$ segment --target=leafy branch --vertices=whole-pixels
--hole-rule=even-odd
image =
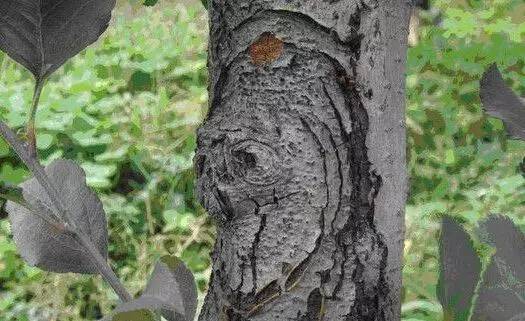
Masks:
[[[0,185],[0,197],[7,200],[6,210],[9,214],[15,243],[21,255],[27,263],[51,272],[66,273],[100,274],[107,283],[112,287],[123,303],[106,320],[158,320],[161,315],[169,321],[182,320],[192,321],[196,308],[197,294],[193,275],[178,258],[167,256],[159,261],[142,296],[134,300],[108,263],[108,234],[106,218],[100,198],[87,186],[85,173],[79,165],[70,160],[59,159],[44,167],[38,159],[36,143],[36,118],[40,97],[46,81],[51,74],[67,61],[96,40],[107,28],[116,0],[97,0],[70,2],[59,0],[40,1],[34,0],[2,0],[0,4],[3,22],[0,26],[0,49],[35,75],[35,87],[26,130],[26,141],[22,140],[4,121],[0,120],[0,134],[12,148],[34,177],[16,187]]]
[[[58,227],[61,233],[72,235],[76,241],[89,255],[93,264],[107,282],[111,285],[122,301],[127,301],[131,300],[131,296],[119,280],[100,252],[91,240],[90,236],[84,233],[82,229],[70,218],[75,217],[75,213],[71,213],[71,210],[66,207],[61,198],[59,192],[52,182],[45,170],[36,157],[36,154],[32,153],[27,147],[30,145],[24,143],[18,139],[16,135],[4,122],[0,121],[0,134],[13,148],[19,157],[33,174],[35,178],[43,188],[53,206],[54,221],[51,221],[55,227]],[[96,213],[86,213],[92,215]]]
[[[525,140],[525,104],[523,100],[515,94],[509,86],[505,82],[495,63],[486,70],[480,83],[480,97],[485,111],[491,116],[501,119],[505,125],[508,133],[512,139],[518,139]]]
[[[440,241],[440,272],[437,290],[437,296],[443,307],[445,321],[505,320],[510,321],[524,320],[525,311],[525,235],[507,216],[491,215],[480,223],[477,233],[483,243],[493,248],[493,252],[488,263],[483,267],[469,235],[452,217],[445,217],[442,221]],[[525,103],[506,84],[495,63],[484,74],[480,84],[480,96],[485,112],[502,120],[511,138],[525,140]]]

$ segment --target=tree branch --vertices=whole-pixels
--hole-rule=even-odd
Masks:
[[[35,178],[45,190],[54,206],[57,213],[57,217],[61,222],[66,230],[70,231],[91,257],[99,272],[115,291],[122,301],[130,301],[132,297],[120,281],[106,260],[97,249],[88,236],[79,229],[73,221],[69,220],[69,214],[61,199],[57,190],[52,184],[45,170],[36,157],[37,156],[28,149],[32,148],[20,140],[11,128],[7,124],[0,120],[0,134],[14,150],[19,157],[33,174]]]

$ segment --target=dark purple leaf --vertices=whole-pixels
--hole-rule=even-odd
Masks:
[[[492,321],[507,320],[525,312],[525,235],[514,224],[508,217],[497,215],[492,215],[480,224],[480,238],[495,248],[495,252],[490,262],[483,275],[483,281],[480,287],[476,303],[472,320]]]
[[[144,292],[140,297],[129,302],[123,303],[116,308],[113,315],[102,320],[108,320],[116,321],[124,315],[140,315],[146,313],[146,311],[154,311],[160,313],[167,321],[193,321],[196,312],[197,304],[197,291],[195,281],[192,273],[178,258],[171,256],[164,256],[156,265],[150,279]]]
[[[491,116],[501,119],[505,125],[508,132],[512,138],[525,140],[525,105],[521,99],[508,87],[503,78],[496,65],[494,64],[485,72],[480,84],[480,95],[483,106],[486,112]]]
[[[8,202],[6,207],[11,223],[14,240],[21,255],[27,263],[51,272],[98,273],[98,269],[92,262],[91,258],[71,234],[66,231],[54,214],[53,206],[46,192],[36,179],[33,178],[21,184],[24,198],[29,206],[25,207],[13,202]],[[72,222],[90,238],[103,257],[107,257],[107,226],[105,214],[101,203],[98,197],[86,184],[85,173],[78,165],[71,161],[65,160],[56,160],[45,169],[50,181],[58,191],[66,208],[74,216],[69,218]]]
[[[444,217],[442,221],[442,226],[440,240],[440,271],[437,289],[437,296],[443,307],[446,316],[445,320],[464,321],[468,320],[469,315],[475,290],[480,278],[481,268],[481,262],[473,247],[472,241],[469,236],[459,224],[452,217]]]
[[[52,73],[69,59],[97,40],[100,35],[106,30],[111,16],[111,12],[115,5],[115,0],[0,0],[0,49],[5,52],[12,58],[32,72],[37,79],[41,80]]]

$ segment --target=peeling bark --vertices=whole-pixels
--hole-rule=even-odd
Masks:
[[[213,257],[213,274],[208,294],[200,317],[200,321],[283,320],[399,320],[404,206],[406,194],[404,110],[404,70],[409,9],[406,1],[343,0],[212,0],[209,7],[211,23],[210,56],[210,108],[207,120],[198,133],[198,149],[195,161],[198,179],[197,190],[200,200],[219,226]]]

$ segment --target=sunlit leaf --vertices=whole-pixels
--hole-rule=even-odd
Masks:
[[[7,143],[1,138],[0,139],[0,157],[4,157],[9,155],[10,151],[10,149]]]
[[[0,16],[2,20],[0,27],[0,49],[6,52],[9,56],[32,72],[37,79],[42,79],[49,75],[67,61],[96,40],[107,28],[111,16],[111,12],[115,5],[115,0],[1,0],[0,5]]]
[[[33,178],[21,184],[24,198],[30,206],[31,210],[12,202],[8,202],[6,207],[11,223],[14,240],[21,255],[31,266],[36,266],[48,271],[57,272],[96,273],[97,271],[89,256],[70,234],[66,232],[54,214],[53,206],[46,192],[36,179]],[[67,160],[56,160],[46,167],[46,171],[51,183],[58,191],[64,204],[73,217],[69,218],[77,227],[90,237],[103,257],[107,257],[107,226],[105,214],[101,203],[97,196],[87,185],[84,171],[74,162]]]
[[[19,184],[25,180],[28,176],[28,172],[23,168],[17,167],[12,166],[10,163],[5,163],[0,166],[0,181],[6,183],[12,184],[14,185]]]

